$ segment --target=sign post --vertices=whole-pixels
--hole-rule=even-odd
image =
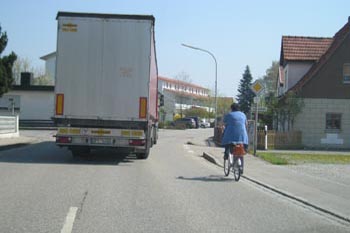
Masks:
[[[256,96],[254,99],[254,103],[256,104],[255,113],[255,119],[254,136],[254,156],[256,156],[257,144],[257,129],[258,119],[258,115],[259,107],[258,109],[259,97],[260,93],[264,90],[264,86],[261,81],[257,80],[250,86],[250,87],[253,92],[254,92]]]

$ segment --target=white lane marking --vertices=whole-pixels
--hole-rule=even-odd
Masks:
[[[78,208],[76,207],[70,207],[68,214],[67,214],[63,228],[61,229],[61,233],[71,233],[73,228],[73,223],[74,223]]]
[[[189,153],[194,153],[194,151],[192,150],[188,150]]]

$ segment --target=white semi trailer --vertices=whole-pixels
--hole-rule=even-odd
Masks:
[[[55,97],[55,114],[53,118],[58,128],[56,139],[56,145],[64,147],[68,147],[74,156],[89,153],[90,149],[105,147],[123,148],[143,159],[148,158],[151,146],[157,142],[158,100],[157,84],[158,80],[154,33],[154,26],[155,20],[153,16],[139,15],[98,14],[84,13],[58,12],[57,17],[58,22]]]

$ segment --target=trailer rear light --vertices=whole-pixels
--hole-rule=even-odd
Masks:
[[[133,139],[129,140],[129,145],[132,146],[144,146],[146,142],[146,140],[144,139]]]
[[[64,107],[64,94],[56,94],[56,115],[63,115]]]
[[[147,116],[147,98],[145,97],[140,97],[139,104],[139,118],[146,118]]]
[[[71,143],[72,142],[72,138],[71,137],[67,137],[63,136],[65,137],[57,136],[56,139],[56,143]]]

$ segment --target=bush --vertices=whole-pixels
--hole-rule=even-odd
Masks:
[[[158,128],[161,129],[165,128],[165,123],[163,122],[159,122],[158,124]]]

